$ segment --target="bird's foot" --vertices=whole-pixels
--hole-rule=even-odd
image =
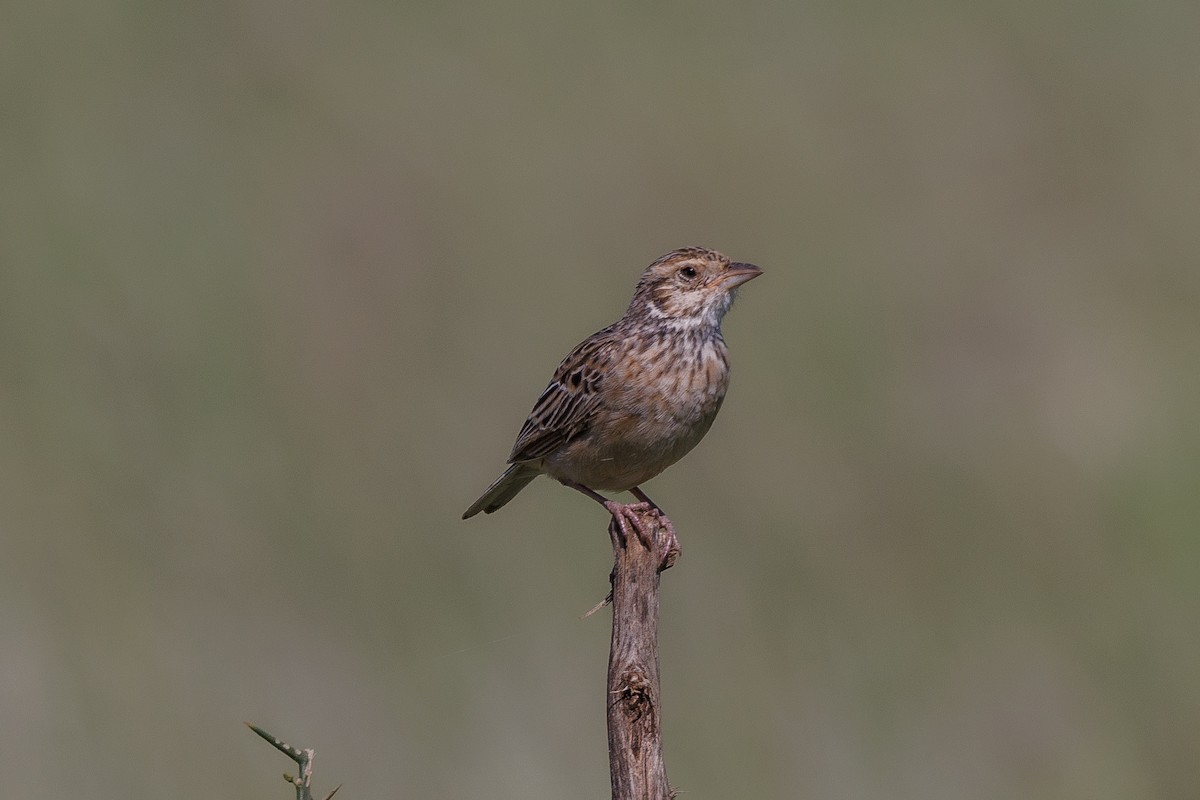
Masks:
[[[681,551],[675,528],[667,516],[654,503],[644,502],[625,504],[609,500],[604,502],[604,506],[612,516],[614,525],[620,534],[622,547],[627,544],[631,536],[631,530],[637,534],[637,538],[648,551],[659,555],[660,561],[659,572],[673,566]],[[652,516],[658,517],[658,526],[654,525],[648,520]],[[655,536],[656,530],[662,531],[660,535]]]
[[[642,517],[642,512],[652,512],[652,506],[645,502],[626,504],[611,500],[606,500],[603,504],[611,515],[620,533],[623,547],[631,538],[631,529],[637,533],[638,538],[647,549],[652,549],[651,533]]]
[[[660,545],[663,554],[660,564],[660,572],[673,566],[675,562],[681,553],[681,547],[673,523],[661,509],[656,508],[657,513],[662,527],[663,535]]]

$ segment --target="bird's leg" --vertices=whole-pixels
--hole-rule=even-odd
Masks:
[[[663,569],[670,567],[677,558],[681,551],[679,541],[673,524],[662,509],[636,485],[629,490],[642,504],[646,504],[656,512],[666,536],[663,560]]]
[[[630,527],[637,532],[638,538],[648,549],[652,549],[653,545],[649,537],[649,532],[644,528],[642,520],[638,512],[654,510],[655,506],[649,502],[642,502],[631,504],[624,504],[604,497],[588,487],[570,480],[559,479],[562,484],[577,490],[601,504],[610,513],[622,536],[623,542],[629,540],[631,533]]]
[[[665,518],[665,515],[660,507],[640,489],[640,487],[635,486],[630,489],[630,493],[634,495],[640,502],[648,505],[659,513],[659,515]]]

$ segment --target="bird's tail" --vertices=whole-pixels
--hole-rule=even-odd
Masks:
[[[489,514],[497,510],[506,504],[540,473],[536,468],[523,464],[513,464],[491,485],[483,495],[464,512],[462,518],[467,519],[482,511]]]

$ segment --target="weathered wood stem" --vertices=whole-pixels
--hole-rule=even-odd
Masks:
[[[642,514],[645,541],[634,535],[627,542],[614,522],[609,529],[614,551],[614,566],[611,578],[613,623],[608,676],[608,699],[607,714],[612,800],[670,800],[673,794],[668,782],[662,752],[661,727],[661,702],[657,629],[658,625],[660,573],[671,566],[679,554],[678,542],[663,526],[658,512],[652,510]]]

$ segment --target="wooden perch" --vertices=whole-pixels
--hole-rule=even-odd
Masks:
[[[612,587],[613,624],[608,674],[608,701],[607,716],[610,768],[613,800],[669,800],[674,796],[667,779],[662,753],[661,730],[661,703],[657,629],[658,625],[660,573],[674,563],[680,552],[677,541],[667,532],[657,511],[640,512],[644,537],[633,536],[626,542],[615,522],[608,526],[614,552],[614,566],[611,577]]]

